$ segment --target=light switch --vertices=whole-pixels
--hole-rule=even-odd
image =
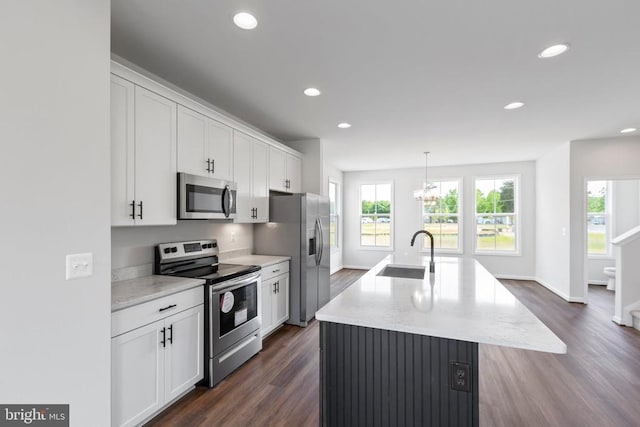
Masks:
[[[66,280],[69,280],[84,277],[88,277],[92,275],[93,265],[93,257],[92,253],[83,253],[81,254],[72,254],[66,256]]]

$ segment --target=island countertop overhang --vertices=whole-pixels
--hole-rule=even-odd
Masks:
[[[435,274],[428,273],[429,257],[391,254],[387,256],[361,278],[323,307],[315,314],[318,320],[415,334],[561,354],[566,353],[568,347],[547,326],[530,311],[475,259],[463,257],[444,257],[436,258]],[[389,264],[409,266],[427,266],[426,273],[423,279],[411,279],[377,276]]]

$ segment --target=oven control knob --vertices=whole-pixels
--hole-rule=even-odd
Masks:
[[[172,247],[171,250],[172,254],[173,253],[177,252],[177,247]]]
[[[166,254],[170,253],[171,252],[170,248],[164,248],[163,252]]]

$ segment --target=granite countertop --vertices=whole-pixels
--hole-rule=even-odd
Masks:
[[[136,305],[193,288],[204,285],[205,281],[201,279],[181,278],[169,276],[153,275],[122,281],[112,283],[112,290],[111,294],[112,304],[111,308],[112,312]]]
[[[436,258],[435,274],[428,274],[429,258],[421,256],[389,255],[315,314],[318,320],[445,338],[555,353],[567,353],[566,345],[475,259],[450,257]],[[389,264],[411,266],[426,266],[426,275],[420,279],[396,278],[376,275]]]
[[[228,263],[246,265],[258,265],[264,268],[271,265],[290,260],[290,256],[278,256],[256,255],[247,255],[226,259],[221,262]]]

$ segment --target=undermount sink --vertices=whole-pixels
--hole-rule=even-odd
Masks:
[[[388,264],[376,275],[383,276],[399,278],[418,279],[423,279],[425,275],[425,266],[408,266]]]

